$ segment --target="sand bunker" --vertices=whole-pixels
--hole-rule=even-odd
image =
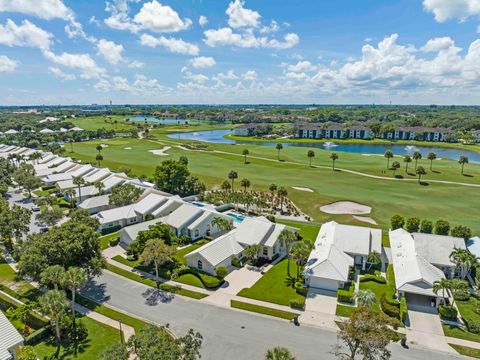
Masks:
[[[153,153],[155,155],[164,156],[168,156],[169,154],[164,153],[171,148],[170,146],[166,146],[162,149],[154,150],[149,150],[149,152]]]
[[[312,189],[304,187],[300,187],[292,186],[293,189],[306,192],[315,192]]]
[[[333,203],[323,206],[321,206],[320,209],[322,211],[329,214],[344,214],[359,215],[363,215],[370,214],[371,210],[371,207],[353,202],[349,201],[341,201]]]
[[[123,149],[127,150],[131,150],[133,148],[131,147],[126,147]]]
[[[363,222],[375,225],[377,225],[377,223],[373,218],[364,216],[359,216],[353,215],[352,217],[357,220]]]

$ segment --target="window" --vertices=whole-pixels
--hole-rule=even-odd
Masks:
[[[263,249],[263,254],[264,256],[268,256],[268,249],[269,248],[265,247]]]
[[[197,268],[200,270],[202,270],[203,266],[203,264],[201,260],[198,260],[197,264]]]
[[[195,238],[199,236],[199,229],[195,229],[195,236],[194,234]]]

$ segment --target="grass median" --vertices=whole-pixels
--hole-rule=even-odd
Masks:
[[[299,314],[290,312],[271,308],[252,304],[234,300],[231,300],[231,307],[243,310],[262,314],[276,317],[288,320],[294,320],[292,319]]]

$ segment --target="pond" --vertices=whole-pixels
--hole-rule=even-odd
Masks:
[[[438,158],[442,158],[458,160],[461,155],[468,156],[470,162],[480,163],[480,154],[473,151],[435,146],[416,146],[413,142],[412,145],[363,143],[353,143],[337,144],[333,141],[324,143],[300,143],[286,142],[282,143],[284,147],[294,146],[292,147],[318,148],[324,150],[335,152],[346,152],[366,154],[374,154],[383,155],[387,150],[391,150],[396,155],[404,156],[405,155],[412,155],[415,151],[419,151],[425,158],[429,152],[434,152]],[[215,143],[232,144],[249,144],[265,146],[275,146],[276,142],[261,142],[234,140],[223,137],[231,132],[231,130],[210,130],[208,131],[203,131],[172,134],[168,135],[170,138],[182,140],[192,140]]]
[[[147,121],[153,122],[165,125],[178,125],[193,124],[197,124],[201,123],[199,121],[183,119],[159,119],[154,117],[146,116],[136,116],[138,117],[134,117],[128,118],[131,120],[129,121],[141,122],[146,120]]]

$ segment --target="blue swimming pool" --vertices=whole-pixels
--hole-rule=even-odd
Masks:
[[[240,223],[244,221],[245,217],[245,216],[234,212],[230,212],[226,214],[226,215],[233,218],[235,222]]]

